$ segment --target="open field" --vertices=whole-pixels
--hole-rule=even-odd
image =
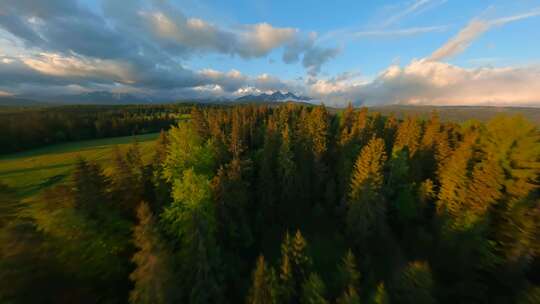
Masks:
[[[23,198],[30,197],[45,188],[66,180],[69,176],[79,156],[89,160],[97,161],[101,163],[105,163],[110,159],[112,150],[116,146],[122,148],[132,144],[136,139],[139,143],[143,157],[150,157],[153,144],[159,133],[152,133],[143,135],[109,138],[104,139],[83,141],[54,145],[13,154],[0,156],[0,182],[5,184],[12,188]]]

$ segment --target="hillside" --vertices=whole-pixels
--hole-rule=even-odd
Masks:
[[[384,115],[394,114],[399,118],[404,118],[409,115],[416,116],[423,118],[428,118],[433,111],[437,111],[442,119],[445,121],[450,121],[461,122],[472,119],[478,120],[484,122],[500,114],[513,115],[522,115],[530,121],[536,124],[540,124],[540,108],[514,107],[501,107],[479,106],[418,106],[396,105],[391,105],[387,106],[370,106],[369,110],[379,112]]]

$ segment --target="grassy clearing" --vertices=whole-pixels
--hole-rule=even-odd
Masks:
[[[55,145],[0,157],[0,182],[5,184],[16,191],[17,195],[23,198],[31,197],[43,189],[67,180],[79,156],[91,160],[104,164],[111,158],[114,147],[124,148],[131,144],[136,140],[139,142],[142,155],[146,158],[151,157],[152,153],[154,140],[158,137],[159,133],[153,133],[144,135],[110,138],[75,142]]]

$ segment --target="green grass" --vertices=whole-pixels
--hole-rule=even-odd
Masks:
[[[139,142],[142,154],[145,159],[151,158],[154,141],[160,133],[153,133],[144,135],[110,138],[75,142],[48,146],[46,147],[8,155],[0,156],[0,183],[5,184],[16,191],[17,195],[23,198],[27,198],[37,194],[41,190],[56,184],[67,181],[79,156],[89,160],[96,161],[106,167],[108,161],[111,159],[113,147],[117,146],[123,149],[133,143],[135,139]]]

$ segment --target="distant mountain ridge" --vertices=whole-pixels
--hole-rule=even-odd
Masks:
[[[0,106],[4,106],[19,107],[33,106],[48,105],[48,103],[32,99],[24,98],[13,96],[0,96]]]
[[[242,96],[234,100],[237,102],[274,102],[297,101],[305,102],[313,100],[310,97],[298,96],[291,92],[283,93],[279,91],[273,92],[275,93],[269,94],[264,93],[257,95],[251,95],[253,94]]]
[[[156,101],[152,98],[141,95],[137,95],[126,93],[116,93],[104,91],[95,91],[91,92],[73,95],[65,95],[54,98],[56,100],[60,103],[68,103],[91,104],[137,104],[152,103]]]

